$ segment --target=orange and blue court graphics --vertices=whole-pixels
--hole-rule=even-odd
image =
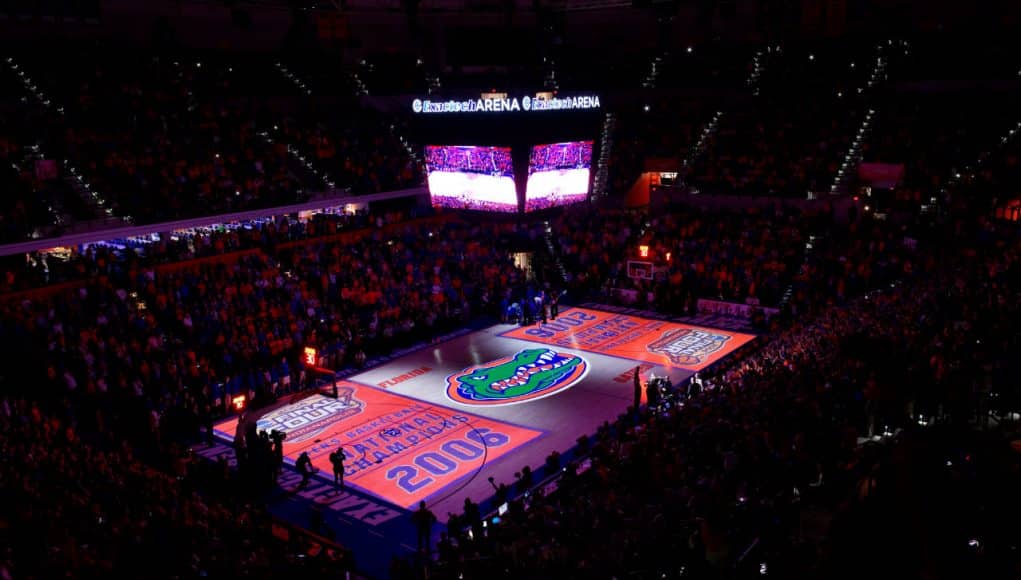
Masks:
[[[337,397],[314,394],[261,411],[256,420],[257,430],[286,432],[283,448],[286,463],[293,465],[303,451],[308,453],[322,485],[334,485],[329,456],[343,446],[345,487],[406,511],[424,500],[437,515],[458,511],[466,497],[478,503],[492,496],[494,489],[487,479],[511,484],[524,467],[540,467],[551,452],[568,453],[581,435],[593,433],[599,426],[625,412],[634,400],[633,375],[637,367],[644,383],[651,376],[669,376],[677,385],[754,339],[754,335],[590,308],[569,308],[548,323],[523,326],[500,324],[408,351],[337,382]],[[233,441],[238,420],[230,419],[216,426],[219,438]]]
[[[328,454],[343,446],[345,457],[345,485],[368,492],[404,508],[410,508],[463,477],[476,471],[488,461],[494,461],[541,436],[542,432],[434,405],[349,381],[338,383],[338,398],[314,395],[276,409],[258,419],[257,427],[260,432],[276,430],[288,434],[282,446],[285,457],[293,463],[302,452],[308,452],[314,466],[324,474],[333,473]],[[237,418],[216,426],[221,436],[232,436],[237,425]]]
[[[536,342],[694,371],[702,370],[754,339],[754,335],[688,325],[680,323],[605,312],[582,308],[572,308],[564,311],[556,320],[544,324],[518,328],[505,332],[501,336]]]

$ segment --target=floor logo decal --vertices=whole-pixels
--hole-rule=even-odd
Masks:
[[[562,392],[576,384],[588,373],[589,363],[580,356],[545,348],[534,348],[520,351],[513,355],[483,364],[470,367],[447,377],[447,395],[452,401],[466,405],[487,406],[514,404],[543,398]]]
[[[680,328],[666,331],[660,339],[648,345],[648,350],[653,353],[667,356],[676,365],[681,366],[700,365],[712,354],[720,350],[731,337],[727,335],[698,329]]]

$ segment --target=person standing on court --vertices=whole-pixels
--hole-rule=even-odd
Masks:
[[[642,391],[640,373],[640,366],[636,366],[634,370],[633,380],[634,388],[633,407],[636,414],[638,413],[640,407]]]
[[[650,381],[646,385],[647,404],[650,410],[657,410],[661,399],[658,382]]]
[[[341,446],[329,455],[329,459],[332,466],[335,483],[342,488],[344,484],[344,463],[345,457],[343,447]]]
[[[310,479],[314,471],[311,460],[307,452],[302,452],[296,462],[295,466],[297,470],[301,475],[302,479],[298,487],[302,489],[307,486]]]
[[[416,528],[418,540],[418,549],[421,553],[424,544],[427,556],[431,551],[431,534],[432,526],[437,520],[436,516],[426,508],[426,501],[420,501],[419,505],[419,509],[414,512],[411,517]]]

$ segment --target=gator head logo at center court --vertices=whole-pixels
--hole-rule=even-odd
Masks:
[[[514,404],[543,398],[563,391],[578,383],[588,373],[588,362],[574,354],[556,352],[546,348],[521,350],[515,355],[468,368],[447,377],[447,397],[453,401],[467,405],[490,406]]]
[[[701,364],[713,353],[721,349],[733,336],[692,328],[682,328],[665,332],[661,338],[646,346],[649,352],[667,356],[673,364],[680,366]]]

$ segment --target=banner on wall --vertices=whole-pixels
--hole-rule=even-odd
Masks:
[[[700,314],[718,314],[731,317],[750,320],[756,310],[762,311],[767,320],[773,316],[779,313],[779,309],[762,307],[755,305],[703,299],[697,300],[697,309]]]

